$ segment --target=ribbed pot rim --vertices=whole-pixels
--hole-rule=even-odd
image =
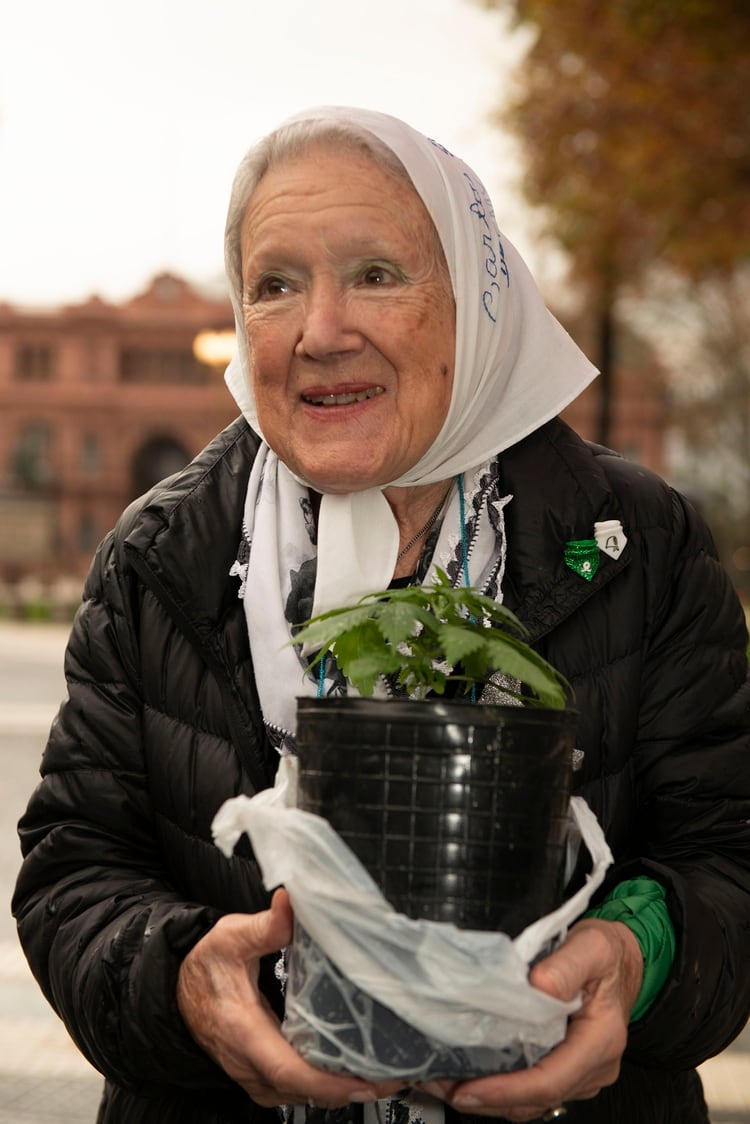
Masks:
[[[297,712],[299,719],[309,715],[322,719],[328,711],[332,718],[342,713],[369,719],[381,718],[390,721],[406,721],[418,724],[428,724],[449,722],[476,726],[491,725],[542,725],[571,726],[578,720],[579,712],[572,708],[529,707],[487,703],[475,703],[467,699],[446,699],[437,697],[421,700],[406,698],[372,698],[350,697],[320,698],[297,697]]]

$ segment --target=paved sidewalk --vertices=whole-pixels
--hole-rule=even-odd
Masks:
[[[101,1077],[80,1054],[58,1019],[47,1005],[29,971],[20,947],[10,940],[0,943],[0,1104],[0,1124],[94,1124],[102,1081]]]
[[[0,1124],[94,1124],[103,1079],[83,1058],[44,999],[30,973],[15,935],[15,927],[9,912],[9,901],[20,861],[15,825],[37,780],[39,760],[49,727],[63,693],[62,654],[69,627],[24,625],[0,621],[0,889],[4,903],[0,915]]]

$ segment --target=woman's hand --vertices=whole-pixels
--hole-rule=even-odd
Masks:
[[[291,942],[293,917],[287,892],[278,889],[269,910],[255,914],[234,914],[223,917],[192,949],[181,966],[177,988],[177,1000],[181,1014],[196,1041],[255,1102],[263,1106],[312,1103],[321,1107],[337,1107],[350,1102],[369,1102],[398,1089],[402,1082],[380,1087],[353,1077],[336,1075],[313,1067],[301,1058],[280,1033],[279,1021],[258,987],[259,959],[264,955],[275,952]]]
[[[585,919],[573,927],[565,943],[553,954],[536,964],[530,974],[530,982],[541,991],[566,1001],[582,992],[583,1006],[570,1017],[565,1040],[534,1066],[524,1070],[460,1083],[430,1082],[421,1087],[444,1100],[460,1111],[491,1116],[502,1116],[512,1121],[529,1121],[543,1116],[550,1108],[571,1101],[589,1099],[617,1079],[626,1042],[629,1014],[640,990],[643,970],[642,953],[633,932],[622,923]]]

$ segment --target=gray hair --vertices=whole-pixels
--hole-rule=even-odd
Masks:
[[[261,139],[245,156],[239,166],[233,182],[225,230],[225,264],[228,277],[236,295],[242,293],[241,227],[248,205],[257,186],[266,173],[285,158],[298,156],[317,143],[323,143],[353,152],[362,152],[371,157],[383,170],[409,185],[412,190],[416,189],[402,162],[386,144],[373,134],[353,123],[311,118],[284,124]],[[435,229],[435,243],[439,250],[439,258],[443,257],[439,236]]]

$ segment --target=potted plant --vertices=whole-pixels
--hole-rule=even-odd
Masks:
[[[353,606],[332,610],[305,623],[293,640],[312,656],[311,668],[332,656],[359,696],[298,699],[299,802],[302,808],[323,815],[351,847],[392,905],[409,916],[452,922],[463,928],[501,930],[513,936],[561,901],[576,712],[567,707],[570,690],[561,675],[524,641],[524,627],[506,607],[470,588],[452,588],[445,573],[438,570],[435,583],[372,593]]]
[[[352,606],[327,612],[301,626],[294,639],[318,669],[332,657],[357,694],[297,699],[298,808],[324,817],[352,850],[398,914],[406,915],[407,962],[420,949],[424,923],[447,922],[465,930],[466,949],[482,947],[497,933],[495,948],[559,905],[563,896],[575,714],[567,705],[571,693],[562,676],[525,642],[523,626],[507,608],[469,588],[454,589],[440,570],[433,584],[375,592]],[[374,996],[362,979],[354,983],[334,953],[338,916],[311,935],[298,916],[288,958],[286,1034],[312,1064],[377,1078],[458,1079],[528,1065],[546,1051],[530,1030],[510,1025],[502,1047],[454,1034],[449,1025],[429,1032]],[[367,893],[366,945],[373,956],[363,977],[371,981],[393,954],[392,928],[374,929],[370,891],[349,885],[344,897]],[[335,907],[335,892],[325,908]]]

